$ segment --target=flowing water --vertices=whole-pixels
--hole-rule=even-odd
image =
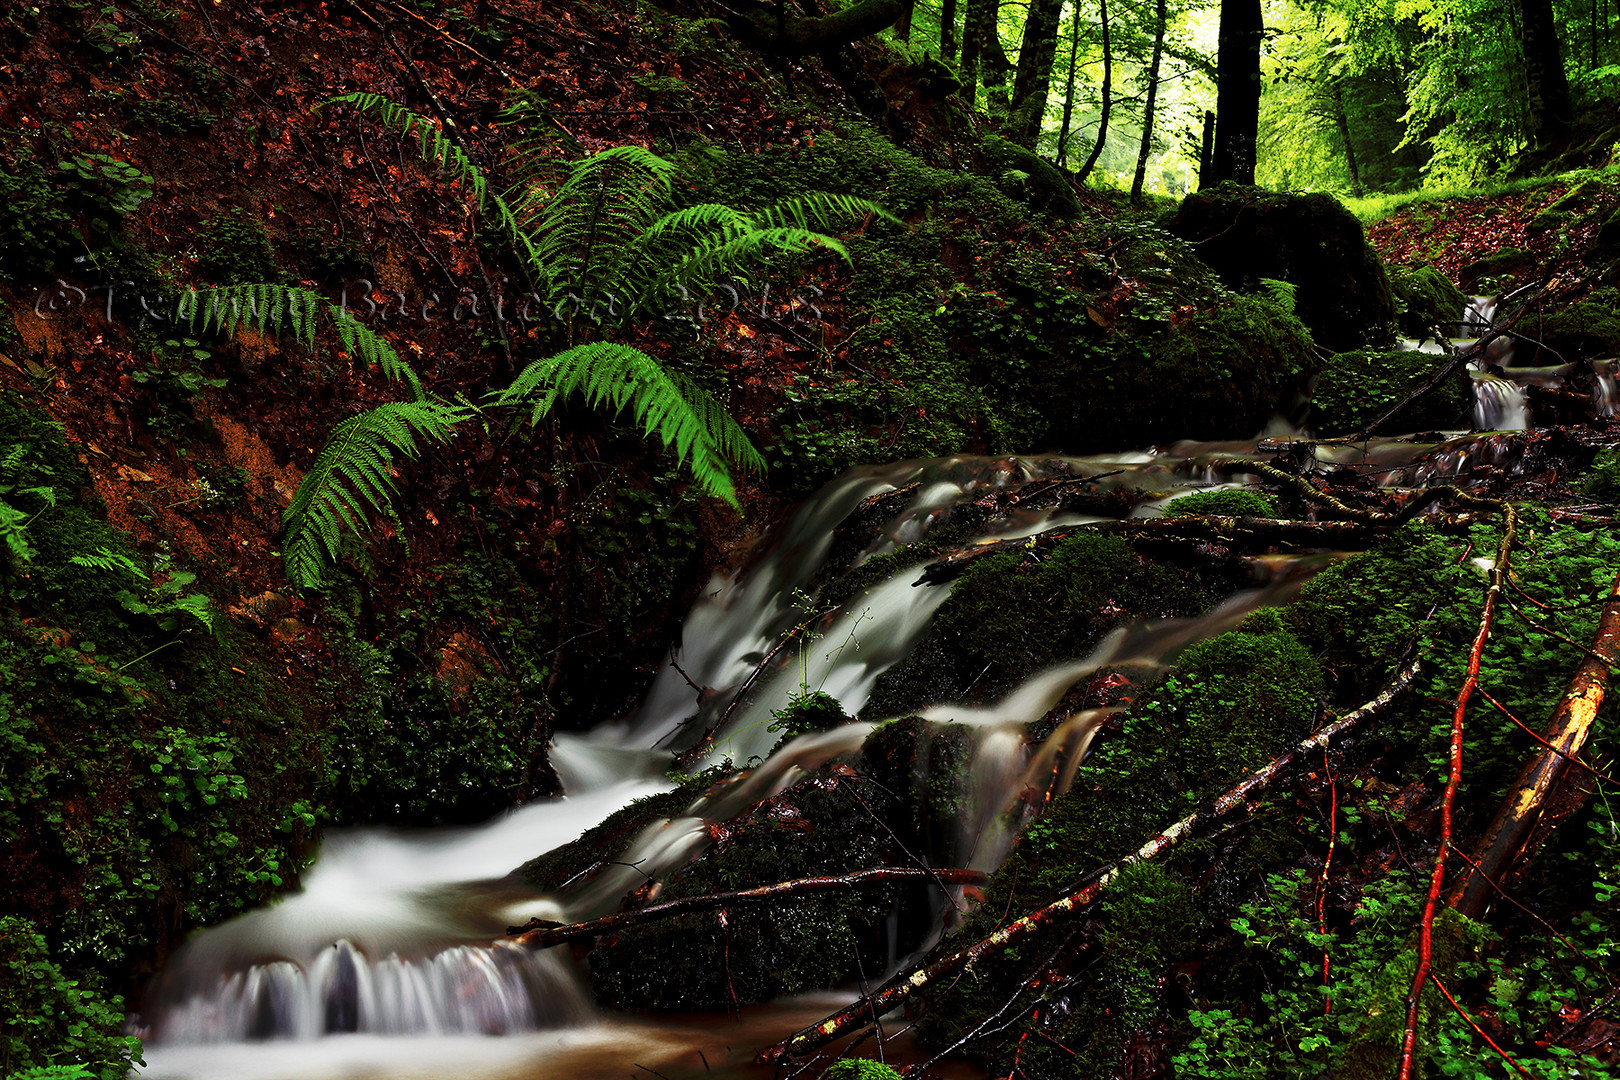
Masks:
[[[701,852],[711,823],[725,820],[835,757],[856,752],[875,724],[855,723],[776,746],[770,715],[803,686],[822,688],[854,716],[884,670],[911,651],[952,586],[919,584],[916,568],[878,583],[817,624],[818,635],[793,634],[830,558],[837,572],[923,536],[987,496],[1033,480],[1093,477],[1093,489],[1134,488],[1161,493],[1132,512],[1151,517],[1174,494],[1215,485],[1204,459],[1265,449],[1264,443],[1177,444],[1165,451],[1079,457],[962,457],[859,468],[831,483],[776,529],[758,557],[733,575],[715,578],[687,618],[679,647],[634,716],[591,732],[559,735],[551,752],[566,796],[520,809],[478,828],[410,833],[384,830],[332,831],[299,893],[197,935],[175,956],[132,1023],[148,1040],[146,1072],[154,1077],[481,1076],[617,1076],[674,1062],[738,1071],[752,1051],[826,1009],[826,1002],[784,1003],[748,1011],[743,1019],[674,1025],[601,1015],[563,947],[536,952],[497,942],[506,927],[534,916],[573,921],[613,910],[625,893]],[[993,870],[1012,843],[1004,811],[1032,791],[1047,796],[1066,789],[1107,709],[1057,716],[1051,737],[1029,745],[1025,725],[1048,715],[1074,684],[1104,666],[1162,666],[1189,644],[1229,629],[1258,606],[1285,603],[1314,570],[1311,559],[1253,559],[1253,585],[1199,619],[1143,620],[1121,625],[1084,658],[1039,674],[995,705],[936,703],[925,716],[972,726],[977,739],[970,804],[962,809],[958,846],[964,865]],[[634,798],[668,790],[670,752],[697,744],[691,768],[724,758],[750,767],[673,818],[651,825],[622,852],[606,852],[586,883],[538,896],[509,876],[516,864],[571,841]],[[1404,486],[1434,482],[1494,452],[1490,438],[1435,444],[1383,439],[1315,450],[1323,462],[1355,465]],[[989,521],[977,542],[1003,540],[1097,519],[1051,511],[1017,510]],[[865,547],[849,551],[838,525],[885,493],[884,512]]]

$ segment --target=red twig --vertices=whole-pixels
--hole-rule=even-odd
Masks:
[[[1531,1080],[1538,1080],[1534,1076],[1518,1064],[1516,1060],[1496,1043],[1468,1014],[1455,999],[1439,978],[1431,975],[1431,980],[1437,989],[1442,993],[1458,1014],[1471,1028],[1481,1038],[1509,1065],[1521,1075]]]
[[[1413,1075],[1419,1012],[1422,990],[1432,975],[1433,922],[1439,905],[1445,877],[1445,858],[1451,845],[1453,809],[1462,771],[1463,732],[1468,702],[1478,684],[1483,649],[1489,636],[1498,600],[1504,589],[1509,556],[1516,532],[1517,514],[1510,503],[1501,505],[1505,519],[1502,538],[1491,571],[1479,626],[1470,650],[1466,677],[1457,695],[1450,734],[1450,769],[1441,807],[1441,832],[1431,872],[1431,878],[1421,917],[1418,948],[1418,961],[1408,1000],[1398,1080],[1411,1080]]]
[[[1477,688],[1479,694],[1503,715],[1537,741],[1542,747],[1575,766],[1584,770],[1598,780],[1616,786],[1620,786],[1620,782],[1598,771],[1590,765],[1555,746],[1540,734],[1529,727],[1495,699],[1482,686]]]

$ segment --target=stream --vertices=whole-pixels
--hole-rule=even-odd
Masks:
[[[551,755],[566,796],[526,806],[476,828],[421,831],[331,830],[299,893],[197,934],[173,957],[130,1024],[146,1041],[144,1074],[153,1078],[480,1077],[566,1078],[708,1072],[751,1074],[754,1051],[851,999],[854,990],[744,1009],[739,1017],[639,1019],[599,1011],[565,947],[535,951],[498,941],[508,927],[535,917],[571,922],[611,912],[628,891],[695,856],[708,842],[708,823],[725,820],[835,757],[857,753],[875,723],[857,722],[777,746],[770,719],[800,687],[821,688],[855,716],[883,672],[908,654],[950,593],[951,583],[921,586],[915,568],[874,585],[841,606],[807,646],[778,647],[799,623],[845,519],[875,495],[906,491],[851,566],[923,537],[962,506],[993,492],[1037,480],[1094,477],[1093,489],[1134,488],[1156,493],[1131,514],[1155,517],[1174,495],[1221,486],[1203,463],[1210,456],[1265,454],[1272,442],[1265,439],[1086,456],[958,457],[857,468],[834,480],[777,526],[743,569],[712,581],[685,620],[679,647],[633,715],[585,734],[558,734]],[[1050,795],[1067,788],[1106,709],[1063,715],[1043,744],[1030,744],[1026,725],[1047,715],[1075,683],[1105,665],[1166,665],[1188,645],[1232,628],[1258,606],[1284,604],[1324,562],[1320,556],[1248,559],[1252,583],[1198,619],[1135,620],[1118,626],[1087,656],[1038,674],[994,705],[937,702],[924,716],[972,726],[978,736],[969,803],[960,817],[962,865],[993,871],[1013,841],[1004,811],[1032,788]],[[680,815],[651,825],[582,884],[539,896],[512,875],[515,864],[570,842],[632,800],[670,790],[669,758],[706,732],[689,770],[728,758],[745,772],[698,799]],[[1475,460],[1502,455],[1500,436],[1460,436],[1438,443],[1386,438],[1316,447],[1322,461],[1359,467],[1406,487],[1446,481]],[[1518,381],[1476,374],[1476,420],[1481,429],[1523,428],[1530,420]],[[1099,519],[1072,512],[1017,510],[991,522],[973,542],[1004,540]],[[890,970],[907,959],[891,947]]]

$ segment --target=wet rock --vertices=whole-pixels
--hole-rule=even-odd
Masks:
[[[295,618],[287,617],[279,620],[270,628],[269,639],[272,644],[280,646],[285,646],[293,644],[299,641],[309,628]]]
[[[1464,266],[1459,273],[1459,284],[1464,290],[1476,291],[1482,283],[1490,279],[1523,275],[1533,270],[1536,265],[1536,256],[1528,250],[1517,248],[1505,248],[1493,254]]]
[[[1265,278],[1284,280],[1295,286],[1295,314],[1310,329],[1318,344],[1337,352],[1388,343],[1387,327],[1397,312],[1385,269],[1366,239],[1360,222],[1332,197],[1325,194],[1280,194],[1224,183],[1212,190],[1188,195],[1167,225],[1169,231],[1193,243],[1200,258],[1214,268],[1228,287],[1245,291],[1257,289]]]
[[[1461,290],[1438,270],[1424,263],[1415,266],[1392,268],[1390,272],[1391,289],[1398,305],[1397,326],[1401,333],[1415,338],[1432,337],[1436,325],[1454,334],[1456,323],[1467,301]]]
[[[455,695],[462,695],[482,679],[494,661],[482,644],[465,632],[456,632],[440,650],[436,674]]]

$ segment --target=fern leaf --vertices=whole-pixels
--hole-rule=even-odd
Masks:
[[[323,561],[340,557],[347,534],[361,535],[362,523],[391,500],[395,487],[391,472],[397,457],[413,460],[419,456],[418,437],[448,443],[457,425],[472,413],[469,408],[438,401],[390,402],[338,423],[283,514],[285,532],[284,563],[289,579],[307,588],[318,584]]]
[[[730,465],[762,471],[765,461],[723,406],[690,381],[667,371],[654,359],[641,351],[615,343],[599,342],[579,346],[530,364],[507,389],[494,396],[496,405],[528,405],[535,423],[559,400],[577,394],[590,406],[628,412],[643,433],[673,448],[678,460],[686,464],[699,484],[710,494],[738,506]]]
[[[460,148],[450,141],[433,121],[379,94],[355,92],[332,98],[316,105],[317,109],[334,104],[347,104],[376,119],[386,130],[400,138],[415,137],[418,141],[421,158],[470,190],[478,207],[482,208],[487,194],[487,183],[483,173]]]

